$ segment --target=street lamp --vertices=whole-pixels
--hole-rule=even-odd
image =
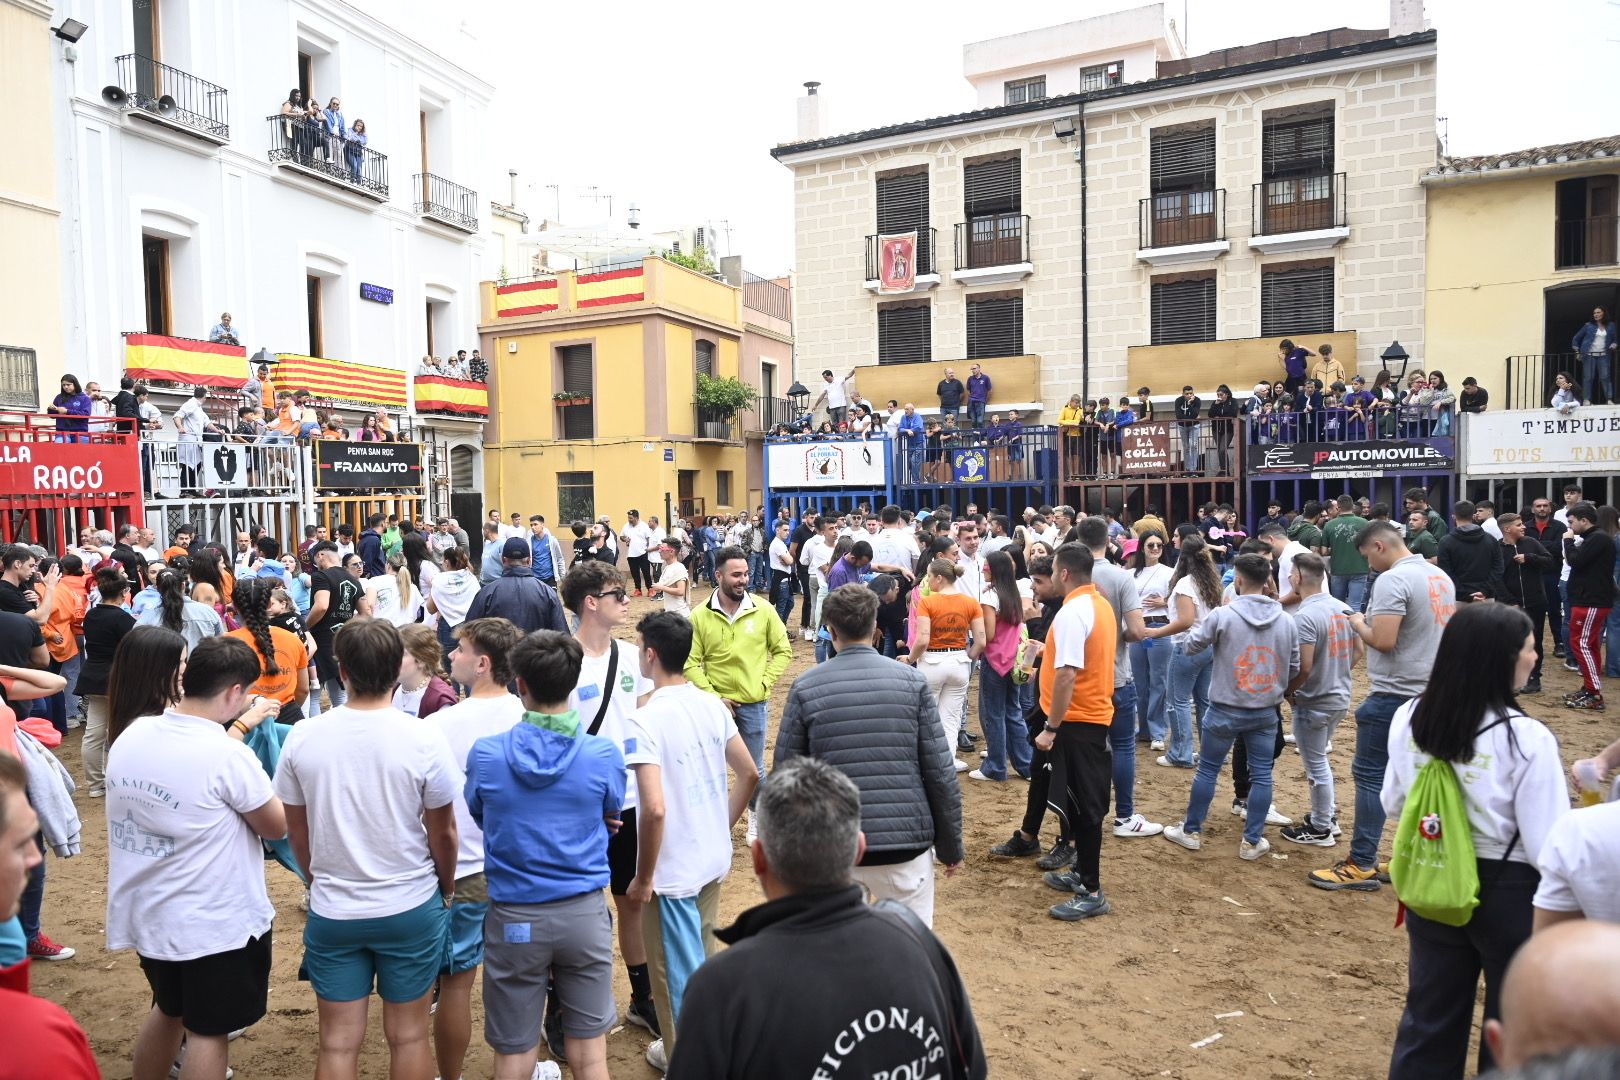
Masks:
[[[1391,344],[1385,349],[1381,355],[1384,371],[1388,371],[1392,363],[1397,362],[1401,363],[1401,371],[1396,381],[1404,378],[1410,356],[1397,340],[1393,340]]]

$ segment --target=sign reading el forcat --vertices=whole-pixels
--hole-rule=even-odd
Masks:
[[[887,481],[885,463],[888,446],[885,442],[850,440],[831,442],[784,442],[767,444],[766,450],[769,480],[773,487],[831,487],[842,486],[883,487]]]
[[[410,443],[389,443],[318,440],[313,443],[315,450],[316,486],[323,488],[399,488],[420,486],[421,480],[421,446]]]
[[[0,489],[9,494],[26,495],[97,494],[140,491],[139,451],[133,442],[123,444],[109,443],[0,442]]]
[[[1463,416],[1463,467],[1468,476],[1577,475],[1620,471],[1620,406],[1582,406],[1566,416],[1549,409],[1496,411]]]

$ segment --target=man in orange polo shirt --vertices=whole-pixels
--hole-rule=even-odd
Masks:
[[[1051,806],[1063,805],[1068,818],[1066,831],[1077,849],[1074,869],[1047,872],[1042,880],[1053,889],[1074,893],[1070,899],[1051,908],[1050,915],[1064,921],[1077,921],[1110,912],[1110,907],[1100,887],[1101,826],[1108,809],[1113,764],[1107,738],[1113,718],[1113,676],[1119,619],[1091,582],[1094,557],[1082,544],[1063,544],[1053,554],[1053,583],[1066,598],[1047,631],[1039,682],[1040,702],[1048,721],[1033,745],[1051,756],[1053,792]]]

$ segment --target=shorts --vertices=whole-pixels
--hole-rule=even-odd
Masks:
[[[610,875],[610,892],[614,897],[625,896],[637,873],[637,837],[635,808],[621,810],[620,816],[622,824],[618,832],[609,836],[608,853]]]
[[[222,1036],[255,1023],[266,1015],[268,987],[272,958],[272,934],[269,930],[237,949],[184,961],[170,961],[139,957],[139,962],[151,989],[154,1004],[164,1016],[181,1020],[185,1029],[200,1036]]]
[[[456,881],[456,900],[449,910],[449,947],[440,975],[452,975],[474,969],[484,961],[484,922],[489,908],[485,876],[480,873]]]
[[[318,997],[335,1003],[367,998],[374,988],[386,1003],[411,1002],[427,993],[448,959],[450,914],[437,892],[416,908],[385,917],[346,920],[330,919],[310,911],[304,933],[305,954],[303,969]]]
[[[483,996],[486,1041],[497,1054],[527,1053],[539,1044],[547,986],[555,986],[565,1036],[583,1040],[606,1034],[619,1020],[613,993],[613,930],[607,903],[599,889],[566,899],[543,904],[504,904],[492,901],[485,922]]]

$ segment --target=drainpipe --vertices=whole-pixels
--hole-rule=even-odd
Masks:
[[[1082,401],[1091,398],[1090,381],[1089,316],[1088,199],[1087,165],[1086,158],[1086,101],[1083,96],[1079,103],[1077,138],[1078,148],[1076,155],[1081,171],[1081,205],[1080,209],[1082,280],[1081,312],[1082,322]]]

